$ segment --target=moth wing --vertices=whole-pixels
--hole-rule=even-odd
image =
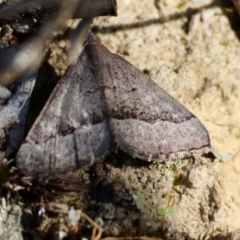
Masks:
[[[211,150],[208,132],[197,118],[146,76],[121,57],[108,51],[104,46],[97,41],[91,32],[88,37],[86,46],[77,63],[69,68],[64,76],[55,89],[40,115],[28,135],[25,142],[21,147],[17,156],[17,167],[27,168],[31,172],[64,172],[79,168],[105,156],[109,152],[115,150],[115,142],[124,151],[136,157],[146,160],[155,160],[162,161],[188,157],[206,153]]]
[[[209,136],[207,131],[198,119],[182,105],[168,94],[149,78],[138,70],[126,60],[119,56],[110,52],[100,43],[96,39],[91,33],[88,39],[87,55],[92,59],[96,69],[102,69],[103,73],[103,84],[105,87],[105,96],[112,130],[114,134],[117,145],[124,151],[136,157],[146,160],[155,160],[162,161],[176,159],[180,159],[206,153],[211,151]]]
[[[65,172],[79,168],[85,165],[89,165],[95,161],[102,158],[115,147],[108,120],[106,119],[104,107],[104,95],[99,83],[93,74],[91,64],[84,51],[75,65],[70,66],[54,90],[44,108],[31,129],[25,141],[22,145],[17,155],[17,166],[21,168],[27,168],[31,174],[42,172]]]

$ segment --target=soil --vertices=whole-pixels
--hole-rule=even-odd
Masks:
[[[126,1],[119,1],[118,18],[100,18],[96,23],[100,38],[109,49],[121,55],[141,70],[147,74],[165,90],[185,106],[198,117],[208,130],[210,135],[212,145],[221,152],[225,153],[229,152],[235,155],[235,160],[227,163],[213,162],[209,159],[201,158],[195,161],[194,167],[187,173],[183,173],[189,184],[178,187],[182,190],[173,194],[176,200],[172,203],[162,202],[160,195],[164,190],[159,189],[148,196],[147,190],[143,191],[146,196],[146,207],[153,219],[157,218],[160,223],[163,217],[157,216],[156,208],[172,205],[175,211],[173,215],[164,217],[169,232],[183,232],[194,238],[208,231],[223,234],[228,231],[233,231],[240,227],[239,209],[240,199],[239,195],[240,187],[238,179],[240,155],[239,150],[240,125],[239,121],[240,79],[238,63],[240,49],[239,38],[239,16],[234,15],[232,5],[223,1],[214,2],[210,1]],[[148,175],[146,169],[142,169],[138,176],[147,176],[146,186],[151,178],[159,179],[159,172],[152,172]],[[153,199],[157,199],[157,203],[151,206]],[[170,187],[172,195],[175,190]],[[120,173],[125,175],[126,171]]]
[[[96,221],[101,221],[104,229],[103,237],[116,236],[140,236],[157,237],[165,239],[238,239],[237,230],[240,226],[240,186],[238,178],[240,155],[240,106],[240,72],[239,68],[240,56],[239,27],[240,19],[230,2],[225,1],[195,0],[186,1],[156,0],[152,1],[142,0],[118,0],[118,17],[102,17],[95,20],[94,25],[94,30],[108,49],[122,56],[150,77],[161,87],[180,102],[200,119],[209,132],[212,144],[218,152],[218,159],[211,156],[205,156],[162,164],[147,164],[121,153],[111,156],[104,161],[96,164],[91,167],[69,175],[69,178],[77,178],[81,186],[88,189],[79,195],[75,193],[72,197],[64,196],[61,201],[83,211]],[[66,54],[66,45],[61,41],[53,45],[50,51],[48,60],[42,68],[39,79],[50,75],[52,79],[58,79],[67,67],[66,57],[60,58]],[[79,237],[88,237],[92,230],[86,224],[81,227]],[[40,229],[48,228],[55,220],[49,216],[40,227]],[[30,111],[30,124],[37,114]],[[235,157],[233,161],[228,161],[231,156],[225,153],[232,153]],[[31,102],[33,108],[38,101],[38,97]]]

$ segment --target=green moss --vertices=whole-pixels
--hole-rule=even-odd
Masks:
[[[157,214],[161,216],[164,216],[168,214],[170,215],[174,214],[174,208],[172,207],[166,207],[164,208],[158,208],[157,210]]]
[[[177,6],[177,7],[179,10],[183,8],[184,8],[185,4],[186,6],[187,1],[181,1]]]
[[[142,189],[141,189],[137,191],[137,196],[135,201],[137,208],[143,212],[145,211],[145,206],[144,208],[145,201],[144,192],[143,194]]]

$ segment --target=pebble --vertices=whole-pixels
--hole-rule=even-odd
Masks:
[[[80,212],[79,210],[76,210],[72,207],[71,207],[68,213],[68,217],[72,226],[77,225],[78,222],[80,218],[81,217]]]
[[[0,86],[0,99],[4,100],[8,100],[11,96],[11,91],[4,87]]]
[[[32,19],[26,19],[24,20],[20,21],[22,22],[14,23],[12,26],[12,27],[16,32],[21,33],[31,33],[33,29],[34,24],[34,20]]]
[[[148,187],[151,189],[153,189],[153,183],[149,182],[151,183],[148,183]]]
[[[209,20],[215,13],[215,9],[205,9],[204,11],[203,9],[201,16],[202,16],[202,20],[205,22]]]
[[[155,205],[158,203],[157,199],[153,199],[152,203]]]
[[[89,174],[88,173],[84,173],[83,176],[84,181],[85,180],[89,180]]]
[[[61,48],[65,48],[66,46],[66,41],[61,40],[59,43],[59,47]]]
[[[67,235],[68,234],[64,231],[59,231],[58,235],[59,239],[62,239],[66,237]]]
[[[133,174],[129,176],[130,181],[131,180],[135,180],[137,178],[136,175]]]
[[[153,177],[151,177],[150,180],[151,183],[153,183],[157,182],[157,179]]]
[[[147,182],[147,178],[148,177],[145,176],[141,177],[140,182],[142,183],[146,183]]]
[[[2,40],[10,40],[12,37],[13,30],[10,25],[6,24],[8,25],[3,25],[1,29],[1,36]]]

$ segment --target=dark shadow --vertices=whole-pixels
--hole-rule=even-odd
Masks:
[[[166,22],[172,21],[185,17],[189,18],[205,9],[209,9],[218,6],[220,6],[224,14],[228,19],[232,29],[238,38],[240,39],[240,17],[236,10],[234,5],[232,1],[226,0],[216,0],[211,3],[204,6],[196,9],[190,8],[183,12],[174,14],[167,16],[161,17],[157,19],[151,19],[143,21],[138,21],[133,23],[127,24],[119,24],[108,26],[99,27],[97,26],[93,27],[92,31],[95,33],[107,34],[125,30],[130,30],[132,29],[145,27],[150,25],[159,24]],[[184,26],[184,28],[187,32],[188,27],[189,26]]]
[[[146,209],[144,210],[138,208],[136,204],[136,199],[137,190],[133,188],[133,184],[129,185],[129,179],[125,179],[121,174],[121,171],[128,171],[128,166],[137,171],[147,169],[153,164],[151,163],[137,159],[135,159],[119,150],[118,154],[113,154],[105,159],[104,161],[97,163],[90,167],[87,171],[91,183],[90,186],[89,193],[85,197],[89,203],[83,211],[89,215],[92,219],[100,218],[103,220],[105,229],[103,233],[103,237],[108,237],[113,235],[112,229],[117,228],[117,237],[132,237],[136,239],[141,236],[156,237],[162,238],[164,239],[167,229],[158,227],[153,228],[151,224],[157,224],[161,226],[167,226],[168,224],[166,219],[161,217],[156,214],[156,218],[152,219]],[[118,172],[114,177],[109,175],[109,167],[111,168],[111,172]],[[141,184],[143,189],[145,188],[144,184]],[[150,225],[145,224],[147,221]]]
[[[32,94],[31,99],[29,106],[29,110],[27,116],[25,131],[25,136],[28,133],[31,127],[40,113],[52,92],[53,90],[60,78],[60,76],[57,76],[52,66],[50,66],[48,62],[49,54],[51,53],[48,53],[44,61],[39,69],[39,71],[34,89]]]
[[[221,5],[223,14],[228,18],[230,25],[236,36],[240,39],[240,16],[237,12],[233,3],[232,2],[232,1],[227,0],[223,0],[222,2],[221,0]]]
[[[126,24],[121,25],[121,24],[114,25],[106,27],[99,27],[95,26],[92,30],[93,32],[98,33],[104,34],[118,32],[118,31],[127,30],[138,28],[142,28],[150,25],[159,24],[166,22],[175,21],[173,20],[179,19],[185,17],[190,17],[200,12],[205,9],[209,9],[212,8],[218,4],[218,1],[216,0],[214,2],[206,5],[202,7],[195,9],[190,8],[185,11],[180,13],[176,13],[165,17],[161,17],[157,19],[151,19],[143,21],[139,21],[134,23]]]

